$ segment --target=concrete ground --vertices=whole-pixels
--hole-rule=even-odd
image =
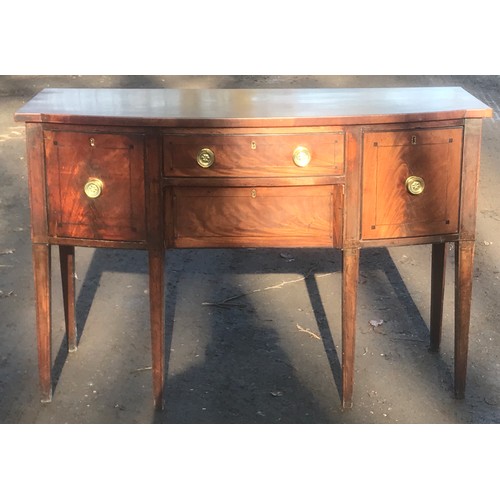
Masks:
[[[130,76],[0,76],[0,423],[461,423],[500,423],[500,172],[497,161],[500,156],[500,77],[494,76],[390,76],[364,77],[246,76],[242,77]],[[53,253],[53,346],[55,389],[52,404],[39,403],[24,124],[13,122],[14,111],[44,87],[320,87],[435,86],[461,86],[495,109],[494,118],[484,121],[469,364],[466,398],[458,402],[452,395],[453,354],[453,252],[449,255],[443,339],[440,353],[428,353],[430,247],[424,246],[362,251],[355,371],[354,407],[347,412],[340,409],[340,252],[320,250],[192,250],[168,252],[167,260],[167,339],[166,411],[157,414],[152,409],[146,254],[139,251],[77,249],[77,294],[79,350],[68,356],[65,346],[57,251]],[[206,306],[202,303],[221,301],[235,295],[242,295],[227,307]],[[370,320],[384,320],[379,327],[370,326]]]

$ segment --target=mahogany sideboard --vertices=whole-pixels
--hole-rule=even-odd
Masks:
[[[342,254],[342,406],[352,407],[353,390],[356,302],[360,250],[364,247],[425,244],[432,244],[430,348],[437,351],[441,340],[446,244],[452,241],[456,247],[454,389],[457,399],[465,394],[482,118],[493,116],[490,108],[459,87],[422,88],[306,89],[44,89],[16,113],[15,120],[26,122],[40,386],[42,403],[52,401],[51,315],[51,245],[59,246],[68,351],[76,350],[74,265],[76,246],[145,249],[149,255],[150,320],[152,347],[153,399],[156,410],[164,407],[164,256],[169,248],[302,247],[341,248]]]

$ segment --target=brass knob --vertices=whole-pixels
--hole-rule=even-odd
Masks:
[[[202,148],[198,153],[197,158],[197,162],[200,167],[204,168],[208,168],[214,164],[215,160],[215,155],[213,151],[211,149],[207,148]]]
[[[306,167],[310,162],[311,158],[311,154],[309,150],[305,147],[301,146],[298,146],[293,152],[293,160],[296,165],[300,167]]]
[[[411,176],[406,179],[405,185],[408,192],[413,195],[421,195],[425,188],[425,184],[424,180],[420,177],[416,176]]]
[[[104,185],[100,179],[96,178],[90,178],[84,187],[84,191],[87,197],[94,199],[99,197],[102,193]]]

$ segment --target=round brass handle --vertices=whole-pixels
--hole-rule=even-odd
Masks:
[[[94,199],[99,197],[102,193],[104,185],[100,179],[96,178],[90,178],[84,187],[84,191],[87,197]]]
[[[293,152],[293,160],[295,164],[296,165],[300,167],[305,167],[310,163],[311,159],[311,154],[309,150],[305,147],[301,146],[297,146]]]
[[[424,180],[420,177],[416,176],[411,176],[406,179],[405,185],[408,192],[413,195],[418,195],[422,194],[425,188],[425,184]]]
[[[202,148],[198,153],[197,158],[197,162],[200,167],[204,168],[208,168],[214,164],[215,160],[215,155],[213,151],[211,149],[207,148]]]

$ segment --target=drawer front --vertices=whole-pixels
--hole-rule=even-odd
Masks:
[[[392,131],[370,132],[364,135],[363,171],[362,178],[362,239],[373,239],[411,237],[441,234],[450,234],[458,231],[459,213],[459,196],[461,171],[462,138],[463,132],[461,127],[455,128],[403,131]]]
[[[179,248],[200,247],[325,247],[341,246],[342,237],[342,186],[335,185],[299,187],[294,186],[282,187],[242,187],[196,188],[182,187],[172,188],[170,204],[171,210],[166,210],[167,236],[171,238],[172,246]],[[174,229],[169,236],[168,226]]]
[[[45,131],[45,138],[49,231],[50,236],[62,237],[124,241],[141,241],[146,239],[144,177],[144,136],[129,134],[109,134],[57,131]]]
[[[267,177],[290,176],[342,175],[344,171],[344,133],[332,133],[249,135],[228,135],[164,136],[164,172],[165,176],[196,177]],[[213,154],[213,164],[208,167],[201,167],[198,162],[200,151],[209,149]],[[298,163],[306,162],[309,154],[309,163],[305,166],[298,166],[294,161],[294,151]]]

